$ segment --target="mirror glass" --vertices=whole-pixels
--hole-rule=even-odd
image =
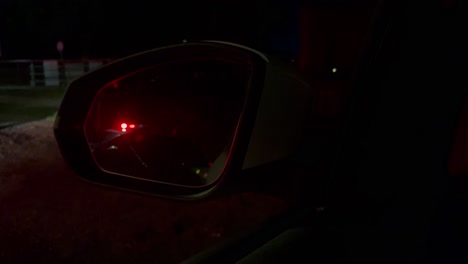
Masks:
[[[216,180],[220,175],[225,165],[232,142],[244,104],[251,73],[250,66],[244,63],[208,58],[195,58],[156,65],[127,75],[104,86],[95,97],[85,123],[85,134],[91,151],[98,166],[104,171],[120,175],[173,184],[188,186],[203,186]]]

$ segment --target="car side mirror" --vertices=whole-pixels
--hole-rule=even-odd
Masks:
[[[192,199],[205,196],[220,188],[227,179],[235,177],[243,170],[286,158],[294,153],[301,141],[303,125],[310,91],[305,83],[292,73],[282,68],[262,53],[237,44],[214,41],[205,41],[164,47],[141,53],[119,60],[88,73],[70,83],[57,115],[54,128],[55,136],[64,159],[85,180],[100,184],[181,199]]]

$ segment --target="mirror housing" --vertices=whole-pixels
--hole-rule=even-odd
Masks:
[[[84,180],[98,184],[179,199],[194,199],[203,197],[220,188],[231,177],[235,177],[244,170],[286,158],[293,154],[301,142],[304,121],[309,100],[310,90],[305,82],[291,71],[287,70],[267,56],[250,48],[232,43],[216,41],[202,41],[204,42],[187,43],[164,47],[140,53],[113,62],[86,74],[70,83],[63,99],[54,124],[54,134],[64,159]],[[140,178],[130,175],[122,175],[103,170],[96,161],[85,132],[87,118],[97,95],[106,86],[131,74],[157,65],[190,58],[195,56],[240,62],[251,70],[243,104],[232,139],[229,144],[222,170],[212,182],[198,186],[190,186]]]

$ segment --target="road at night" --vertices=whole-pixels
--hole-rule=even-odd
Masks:
[[[82,181],[66,165],[61,157],[53,135],[53,120],[43,120],[24,124],[0,130],[0,223],[0,263],[18,263],[30,261],[53,263],[61,262],[72,263],[173,263],[178,262],[239,232],[258,225],[270,217],[284,210],[288,205],[284,200],[265,194],[246,193],[209,199],[197,202],[183,202],[158,198],[96,186]]]

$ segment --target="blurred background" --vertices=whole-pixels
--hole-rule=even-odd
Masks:
[[[255,0],[251,1],[216,1],[154,2],[138,0],[116,2],[99,0],[14,0],[1,0],[0,5],[0,127],[53,116],[58,107],[68,82],[88,71],[124,56],[170,44],[207,39],[215,39],[239,43],[277,57],[301,71],[316,88],[317,95],[316,112],[328,115],[339,114],[339,104],[346,91],[354,64],[364,42],[376,1],[322,1],[278,1]]]

